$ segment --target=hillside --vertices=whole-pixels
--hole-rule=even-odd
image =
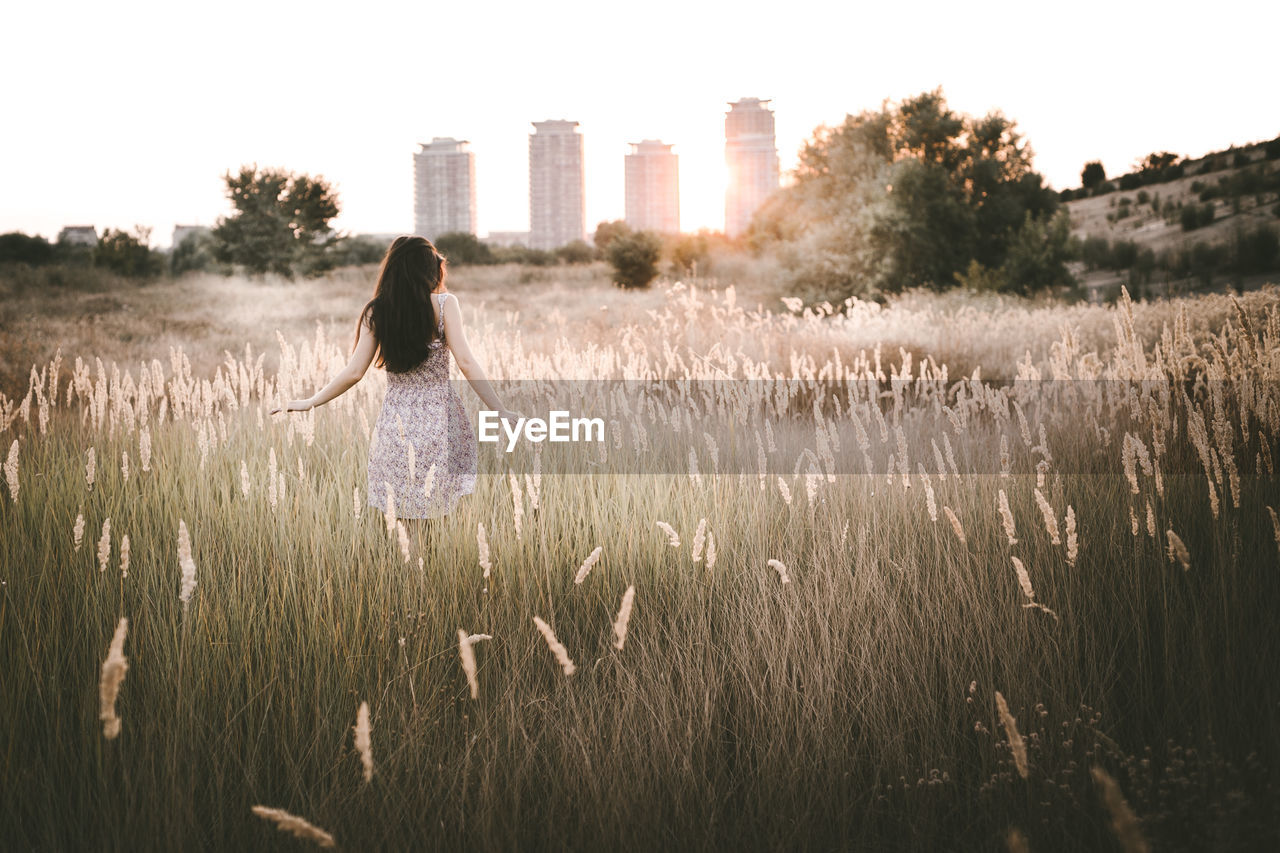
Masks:
[[[1274,140],[1182,161],[1163,175],[1137,172],[1107,181],[1094,196],[1067,200],[1073,234],[1083,242],[1085,250],[1078,274],[1093,298],[1103,299],[1122,284],[1153,294],[1252,286],[1275,279],[1280,257],[1259,232],[1280,233],[1280,143]],[[1242,250],[1248,258],[1234,264]]]

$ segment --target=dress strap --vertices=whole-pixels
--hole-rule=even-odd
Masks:
[[[438,295],[438,300],[440,319],[439,318],[438,329],[439,337],[443,339],[444,333],[444,307],[447,296],[446,292]]]

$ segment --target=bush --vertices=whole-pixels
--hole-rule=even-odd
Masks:
[[[1274,227],[1265,223],[1260,223],[1250,230],[1238,229],[1233,233],[1231,248],[1231,267],[1233,272],[1242,275],[1248,275],[1268,272],[1276,268],[1280,257],[1280,235]]]
[[[1090,235],[1081,243],[1080,254],[1081,259],[1090,271],[1107,267],[1110,260],[1110,244],[1107,238],[1095,235]]]
[[[1130,240],[1117,240],[1111,246],[1108,256],[1107,267],[1114,270],[1126,270],[1132,267],[1137,259],[1139,251],[1136,243]]]
[[[41,236],[29,236],[21,232],[10,232],[0,236],[0,263],[24,263],[34,267],[53,262],[55,258],[54,246]]]
[[[484,265],[494,263],[493,251],[490,246],[479,240],[477,236],[468,232],[448,232],[438,236],[433,242],[437,249],[447,260],[450,264],[461,266],[468,265]]]
[[[1199,205],[1188,204],[1181,209],[1180,216],[1181,227],[1183,231],[1192,231],[1210,224],[1215,220],[1215,206],[1211,200]]]
[[[612,240],[617,237],[631,234],[632,230],[623,219],[612,221],[603,221],[598,224],[593,236],[593,242],[601,254],[606,253]]]
[[[1265,158],[1268,160],[1280,159],[1280,137],[1278,137],[1266,143],[1264,148]]]
[[[657,275],[662,246],[661,238],[653,232],[639,231],[613,237],[608,243],[607,257],[614,270],[614,281],[619,287],[630,288],[647,287]]]
[[[93,253],[94,264],[126,277],[148,277],[158,274],[162,268],[163,260],[149,246],[150,228],[136,225],[132,233],[107,227]]]
[[[217,261],[215,253],[216,242],[211,233],[196,233],[189,235],[173,248],[169,257],[169,270],[172,275],[177,276],[190,271],[209,271],[214,269],[228,275],[231,269]]]
[[[584,241],[580,240],[575,240],[554,250],[554,255],[561,263],[570,264],[586,264],[597,260],[599,256],[596,250]]]
[[[1136,189],[1142,186],[1144,182],[1143,178],[1138,173],[1130,173],[1122,176],[1119,180],[1119,189],[1123,191],[1128,190]]]

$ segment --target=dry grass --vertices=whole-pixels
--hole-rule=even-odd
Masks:
[[[458,275],[477,350],[513,400],[533,408],[531,377],[597,377],[609,438],[579,474],[484,447],[477,491],[449,518],[410,538],[361,504],[368,436],[386,384],[380,371],[322,410],[286,418],[265,416],[276,399],[309,394],[346,359],[346,329],[301,316],[279,344],[265,333],[250,357],[194,359],[152,348],[114,364],[64,340],[62,370],[38,362],[35,383],[0,401],[0,448],[16,446],[14,495],[0,502],[0,790],[0,845],[8,849],[255,848],[266,842],[250,807],[268,801],[317,818],[348,846],[363,849],[780,849],[996,849],[1106,849],[1121,834],[1161,849],[1256,849],[1274,846],[1280,655],[1275,453],[1280,431],[1280,295],[1275,291],[1110,309],[910,296],[887,308],[853,304],[845,316],[763,309],[731,290],[675,287],[628,295],[585,281],[574,299],[545,282],[511,283],[522,313],[508,316]],[[125,738],[102,739],[102,641],[125,616],[130,622]],[[85,530],[111,553],[110,530],[129,533],[129,574],[103,570]],[[274,808],[258,813],[321,843],[333,835]],[[336,319],[365,298],[328,281]],[[372,777],[357,756],[378,754]],[[596,326],[601,301],[614,319]]]

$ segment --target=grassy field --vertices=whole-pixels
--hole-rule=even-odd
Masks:
[[[347,849],[804,849],[1257,850],[1280,845],[1280,634],[1280,534],[1275,459],[1280,428],[1280,290],[1106,307],[911,294],[891,304],[800,311],[763,285],[663,284],[645,293],[620,293],[590,269],[567,281],[497,270],[455,277],[474,348],[517,408],[534,414],[545,380],[578,380],[611,428],[588,473],[561,473],[542,456],[481,448],[478,490],[451,517],[409,536],[363,504],[368,435],[386,384],[380,371],[322,410],[287,418],[266,415],[277,399],[309,395],[345,361],[355,314],[370,290],[368,270],[306,284],[192,278],[102,297],[120,302],[89,323],[51,317],[52,294],[12,289],[9,351],[31,352],[36,374],[0,400],[0,453],[8,459],[0,501],[0,849],[303,849],[250,810],[260,804],[306,818]],[[352,731],[367,701],[371,780]],[[575,666],[569,676],[533,620],[546,620]],[[635,601],[621,650],[614,622],[630,587]],[[145,329],[166,316],[206,325],[154,335]],[[123,617],[125,674],[108,648]],[[601,556],[579,584],[574,579],[595,547]],[[462,647],[477,663],[473,699]]]

